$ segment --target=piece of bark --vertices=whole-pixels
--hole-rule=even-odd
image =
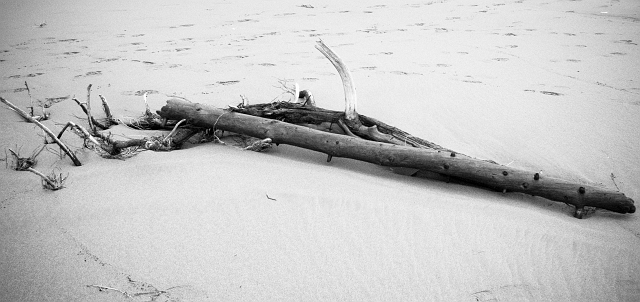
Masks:
[[[535,172],[507,167],[491,162],[458,155],[454,152],[404,146],[366,140],[361,138],[321,131],[272,119],[266,119],[178,99],[170,99],[157,114],[168,120],[176,120],[187,119],[192,126],[218,129],[242,134],[262,139],[269,138],[276,144],[287,144],[321,152],[333,157],[342,157],[355,159],[385,166],[415,168],[455,177],[501,191],[520,192],[574,205],[576,209],[576,217],[581,218],[585,205],[622,213],[635,213],[634,201],[622,193],[593,186],[580,184],[560,179],[541,176]]]

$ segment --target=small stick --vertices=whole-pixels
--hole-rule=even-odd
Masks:
[[[27,83],[27,81],[25,81],[25,86],[27,90],[30,101],[30,107],[27,107],[31,109],[30,110],[31,116],[34,116],[34,110],[32,97],[30,91],[30,89]]]
[[[294,96],[292,102],[293,103],[297,103],[299,98],[300,90],[299,86],[297,82],[294,82]]]
[[[72,99],[81,107],[81,108],[86,115],[90,118],[93,123],[93,125],[95,125],[104,130],[105,130],[109,129],[108,125],[104,125],[99,122],[92,116],[90,114],[87,108],[86,104],[82,103],[78,100],[75,98]]]
[[[95,138],[95,137],[90,134],[85,128],[70,121],[63,127],[63,128],[57,137],[60,138],[65,131],[68,127],[75,128],[82,132],[85,136],[84,138],[89,140],[98,146],[102,146],[101,145]]]
[[[60,186],[53,182],[49,177],[38,171],[30,167],[29,167],[25,170],[31,172],[41,177],[43,181],[47,182],[50,185],[51,189],[59,189],[60,187]]]
[[[614,184],[614,185],[619,192],[620,190],[615,180],[616,176],[615,177],[614,173],[610,173],[612,174],[610,176]]]
[[[119,292],[128,298],[133,298],[130,294],[126,292],[115,288],[103,286],[97,285],[87,285],[87,287],[93,287],[97,288],[101,291],[106,290],[110,290]]]
[[[92,133],[95,133],[96,132],[95,128],[93,124],[93,119],[91,113],[91,108],[90,97],[92,84],[89,84],[87,88],[87,108],[88,122]]]
[[[180,125],[181,124],[186,121],[186,119],[182,119],[177,123],[176,124],[170,133],[163,139],[163,143],[167,142],[177,131],[177,130]]]
[[[102,102],[104,113],[105,111],[106,117],[109,123],[114,123],[114,120],[110,110],[110,108],[107,102],[105,97],[100,94],[99,95],[99,96]]]
[[[71,159],[76,166],[81,166],[82,164],[71,150],[50,130],[44,125],[30,116],[28,114],[5,99],[0,96],[0,101],[4,103],[24,118],[33,123],[39,126],[46,134],[50,136]]]
[[[147,96],[148,92],[144,92],[143,97],[143,101],[144,99],[146,109],[145,110],[145,115],[148,117],[152,117],[152,116],[149,105],[148,106]]]
[[[348,127],[345,123],[341,117],[339,120],[338,118],[338,124],[342,129],[348,136],[357,137]]]

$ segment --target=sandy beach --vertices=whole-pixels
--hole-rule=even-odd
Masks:
[[[214,143],[194,144],[172,152],[145,151],[126,160],[106,159],[85,148],[81,139],[70,132],[62,136],[84,164],[77,168],[51,144],[38,157],[37,170],[69,175],[63,190],[44,190],[37,175],[0,168],[0,301],[640,301],[640,215],[596,210],[576,220],[573,206],[523,194],[498,192],[434,179],[403,176],[383,167],[340,157],[327,162],[325,154],[280,144],[260,153]],[[0,2],[0,96],[25,109],[30,104],[25,81],[35,102],[50,104],[51,118],[43,123],[58,133],[67,121],[86,125],[86,118],[71,98],[86,99],[87,85],[92,84],[92,103],[98,108],[98,93],[107,99],[116,118],[138,117],[146,110],[142,95],[147,91],[150,108],[158,111],[172,95],[222,108],[246,99],[252,104],[270,102],[283,96],[279,81],[295,82],[312,92],[319,107],[342,111],[345,99],[338,72],[313,46],[321,38],[350,68],[359,95],[358,111],[458,152],[503,164],[573,181],[618,190],[638,202],[640,192],[640,2],[634,0],[328,1],[111,1],[29,0]],[[42,131],[0,104],[0,149],[7,154],[9,148],[27,157],[44,143]],[[158,134],[117,127],[112,132],[123,140]],[[0,164],[12,162],[9,154]]]

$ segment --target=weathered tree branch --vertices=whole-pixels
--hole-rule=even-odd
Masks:
[[[316,47],[335,67],[342,79],[345,96],[345,118],[349,121],[356,121],[358,117],[357,108],[357,99],[355,87],[349,70],[339,57],[327,46],[320,40],[317,43]]]
[[[0,96],[0,101],[4,103],[25,119],[35,124],[39,127],[57,143],[60,147],[71,159],[76,166],[81,166],[82,164],[72,151],[50,130],[44,125],[29,115],[21,109],[17,107],[8,101],[1,97]]]
[[[635,213],[634,201],[622,193],[587,185],[579,184],[560,179],[540,176],[538,173],[499,165],[495,163],[458,155],[454,152],[404,146],[366,140],[360,138],[326,132],[275,120],[261,118],[177,99],[169,99],[159,112],[160,116],[169,120],[187,119],[193,127],[212,128],[243,134],[262,139],[270,138],[275,144],[287,144],[321,152],[333,157],[342,157],[355,159],[385,166],[416,168],[455,177],[502,191],[520,192],[574,205],[576,209],[576,216],[580,218],[584,207],[589,206],[605,209],[620,213]]]

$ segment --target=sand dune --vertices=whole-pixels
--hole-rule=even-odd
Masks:
[[[0,168],[0,300],[5,301],[400,301],[639,301],[640,293],[640,221],[637,214],[621,215],[599,209],[580,221],[572,217],[572,207],[536,197],[506,194],[430,179],[404,177],[382,167],[339,158],[327,163],[323,154],[282,145],[260,154],[217,144],[203,144],[168,153],[145,152],[124,161],[99,158],[70,133],[64,137],[77,150],[83,166],[74,168],[68,159],[60,159],[54,146],[39,156],[38,169],[70,174],[64,190],[44,191],[35,175]],[[241,102],[241,94],[253,103],[268,102],[282,94],[277,80],[295,81],[313,93],[319,106],[339,110],[343,107],[342,86],[333,66],[312,46],[320,38],[337,52],[352,70],[360,102],[357,110],[461,153],[576,181],[618,189],[637,201],[640,197],[640,88],[637,72],[640,68],[640,4],[632,0],[608,1],[401,1],[397,2],[343,1],[82,1],[25,2],[0,3],[0,96],[24,107],[30,102],[23,82],[27,81],[35,100],[52,103],[48,126],[59,130],[66,121],[82,122],[80,109],[68,98],[85,98],[87,84],[93,84],[94,103],[100,93],[108,99],[116,117],[138,116],[145,110],[141,95],[148,91],[150,106],[158,110],[170,95],[220,107]],[[39,130],[5,109],[0,109],[0,148],[19,150],[26,156],[43,143]],[[146,134],[117,128],[114,133],[134,138]]]

